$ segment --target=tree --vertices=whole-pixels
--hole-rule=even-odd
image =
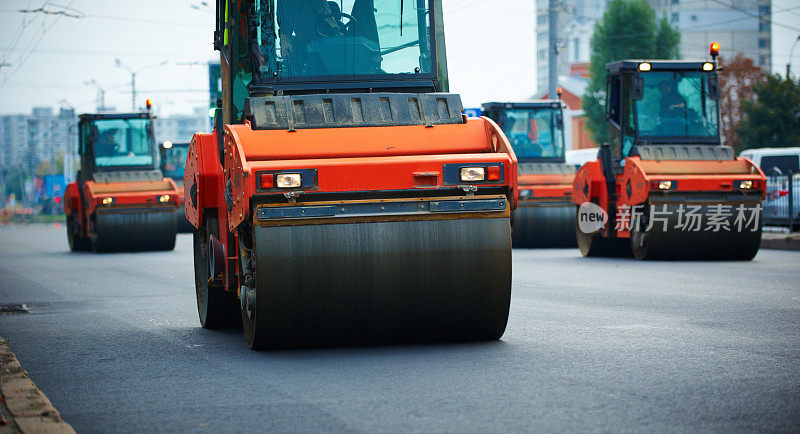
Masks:
[[[663,17],[657,22],[655,13],[646,0],[611,0],[604,15],[596,24],[591,42],[590,82],[582,101],[583,108],[587,116],[587,125],[594,141],[599,143],[607,140],[608,132],[604,111],[606,83],[606,63],[617,60],[628,59],[675,59],[679,57],[680,32]]]
[[[777,75],[769,75],[764,81],[758,82],[754,85],[755,99],[742,101],[742,110],[746,118],[736,130],[741,139],[742,145],[740,150],[744,149],[762,147],[787,147],[800,145],[800,84],[788,79],[784,80]]]
[[[753,60],[738,53],[734,60],[727,62],[720,57],[720,63],[724,67],[719,77],[720,83],[720,95],[719,106],[721,122],[720,131],[723,143],[734,148],[737,152],[742,150],[741,140],[736,131],[744,120],[744,114],[741,107],[742,102],[752,100],[754,96],[753,86],[757,83],[765,81],[766,76],[762,70],[754,64]]]

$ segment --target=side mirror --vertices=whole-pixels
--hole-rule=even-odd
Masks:
[[[559,112],[556,112],[556,123],[558,128],[562,130],[564,129],[564,119],[563,114],[561,111],[557,111]]]
[[[708,78],[707,85],[708,83],[708,90],[709,98],[713,100],[719,100],[720,98],[719,86],[718,77],[716,74],[711,74]]]
[[[643,86],[644,88],[643,78],[639,76],[635,76],[632,78],[632,82],[631,95],[633,100],[641,100],[643,97]]]

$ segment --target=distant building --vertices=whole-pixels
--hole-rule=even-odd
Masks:
[[[192,114],[170,116],[157,118],[155,128],[157,142],[171,141],[174,142],[189,142],[194,134],[200,132],[209,132],[209,122],[208,109],[204,107],[199,107],[194,109]]]
[[[560,4],[558,15],[559,23],[558,46],[559,50],[558,61],[558,75],[570,76],[570,65],[577,63],[588,63],[590,59],[590,42],[596,21],[601,18],[606,8],[607,0],[562,0]],[[545,89],[548,85],[549,57],[549,27],[549,0],[536,0],[537,12],[536,30],[537,38],[537,89]]]
[[[719,42],[721,47],[720,53],[723,58],[732,59],[738,52],[750,58],[768,74],[771,69],[771,36],[770,21],[772,0],[648,0],[658,17],[665,16],[681,31],[681,42],[680,51],[683,59],[705,59],[709,57],[708,47],[711,42]]]
[[[0,115],[0,168],[6,169],[22,167],[34,170],[40,162],[49,162],[60,155],[74,155],[77,151],[77,118],[73,109],[61,108],[56,115],[52,107],[34,107],[30,115],[18,114]]]
[[[18,114],[0,115],[0,169],[18,166],[22,163],[27,147],[27,122],[26,115]]]

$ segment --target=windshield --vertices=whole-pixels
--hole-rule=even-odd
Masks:
[[[162,161],[162,171],[164,172],[164,176],[171,178],[180,184],[182,183],[184,174],[188,151],[188,146],[180,146],[173,144],[172,148],[165,149],[164,156],[164,161]]]
[[[529,159],[541,159],[563,158],[564,153],[563,144],[563,130],[557,126],[558,110],[547,108],[539,109],[507,109],[505,113],[504,132],[509,140],[515,153],[520,160]]]
[[[90,127],[95,131],[90,134],[96,138],[93,147],[96,168],[110,167],[122,167],[153,166],[153,152],[152,139],[149,126],[151,121],[149,119],[138,118],[134,119],[103,119],[94,121]]]
[[[710,73],[695,71],[672,71],[668,72],[650,72],[642,74],[644,86],[642,100],[636,102],[636,110],[639,136],[662,137],[716,137],[718,132],[717,102],[709,97],[707,82]]]
[[[313,0],[254,0],[259,24],[256,34],[261,56],[256,61],[258,69],[265,81],[279,79],[308,79],[315,77],[346,76],[385,76],[395,74],[433,73],[433,61],[431,51],[430,18],[428,0],[343,0],[335,1]]]

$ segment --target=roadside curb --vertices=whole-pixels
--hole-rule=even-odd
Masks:
[[[49,400],[36,386],[30,379],[27,372],[22,368],[18,360],[8,346],[7,341],[0,337],[0,392],[2,396],[0,404],[0,433],[75,433],[72,427],[61,419],[59,412],[54,408]]]
[[[800,251],[800,235],[789,235],[787,236],[774,236],[762,237],[760,247],[764,249],[789,250],[796,251]]]

